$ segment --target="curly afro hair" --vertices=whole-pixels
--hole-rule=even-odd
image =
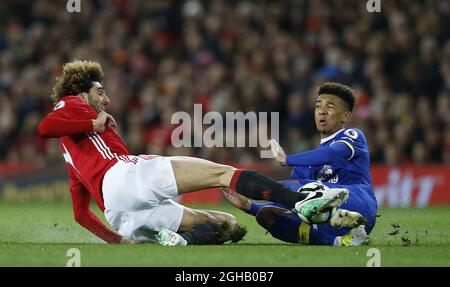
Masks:
[[[63,72],[62,76],[56,78],[56,82],[52,90],[53,91],[52,98],[55,102],[66,96],[71,95],[75,95],[79,94],[83,92],[88,92],[92,86],[92,82],[103,82],[104,74],[100,64],[98,62],[90,61],[85,61],[76,60],[66,63],[63,67]]]

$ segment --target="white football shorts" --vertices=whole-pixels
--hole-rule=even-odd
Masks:
[[[178,197],[178,192],[175,178],[170,160],[162,156],[139,156],[134,158],[134,162],[119,161],[106,172],[103,181],[103,194],[105,210],[104,214],[107,221],[118,233],[126,238],[137,240],[152,240],[154,234],[164,227],[176,232],[180,225],[182,218],[184,207],[171,199]]]

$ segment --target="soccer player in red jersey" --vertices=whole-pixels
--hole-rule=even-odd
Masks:
[[[292,207],[298,202],[306,198],[304,194],[291,191],[277,182],[252,170],[239,170],[233,167],[198,158],[177,156],[167,157],[156,155],[131,155],[127,147],[115,131],[116,121],[105,110],[110,101],[102,84],[104,75],[100,64],[96,62],[75,60],[64,65],[62,77],[57,78],[53,91],[54,109],[39,124],[39,134],[43,137],[60,139],[62,153],[67,165],[75,220],[81,225],[108,243],[158,242],[164,245],[213,244],[239,240],[245,235],[245,229],[240,226],[233,215],[216,211],[195,210],[181,205],[171,200],[181,194],[213,187],[228,187],[249,198],[271,200]],[[114,231],[105,226],[89,208],[89,203],[92,196]],[[228,233],[220,228],[228,225]]]

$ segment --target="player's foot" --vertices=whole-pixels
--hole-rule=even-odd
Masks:
[[[348,189],[342,188],[333,188],[323,191],[310,192],[305,199],[296,203],[294,208],[300,218],[308,223],[314,223],[313,217],[318,215],[326,209],[332,209],[344,203],[348,199],[349,193]]]
[[[178,245],[185,246],[187,245],[187,241],[179,234],[168,229],[161,229],[157,234],[155,237],[158,244],[165,246],[176,246]]]
[[[310,182],[304,185],[299,188],[298,192],[304,192],[309,193],[307,192],[322,191],[330,189],[320,181],[316,181],[314,182]]]
[[[337,237],[335,243],[336,246],[359,246],[370,243],[369,242],[369,238],[365,230],[365,229],[364,225],[358,225],[360,226],[354,228],[347,234],[346,235]]]
[[[356,227],[360,225],[364,225],[366,220],[365,219],[360,213],[343,209],[333,209],[329,222],[331,226],[337,229],[351,227],[349,228],[353,228]]]

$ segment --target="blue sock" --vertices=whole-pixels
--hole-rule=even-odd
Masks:
[[[280,216],[272,227],[268,230],[273,237],[286,242],[295,243],[300,243],[312,245],[328,245],[333,246],[337,235],[321,231],[318,230],[317,225],[311,225],[304,222],[297,216]],[[250,210],[246,212],[254,216],[255,216],[260,209],[265,206],[274,206],[283,208],[287,208],[284,205],[272,202],[260,203],[252,202]]]
[[[317,225],[313,225],[309,232],[310,237],[309,238],[309,244],[314,245],[329,245],[333,246],[336,238],[336,235],[330,234],[324,232],[320,232],[317,228]]]
[[[282,208],[286,208],[287,207],[283,205],[278,203],[271,202],[261,203],[257,203],[252,201],[250,209],[247,213],[252,215],[255,216],[259,210],[260,209],[265,206],[273,206]]]

